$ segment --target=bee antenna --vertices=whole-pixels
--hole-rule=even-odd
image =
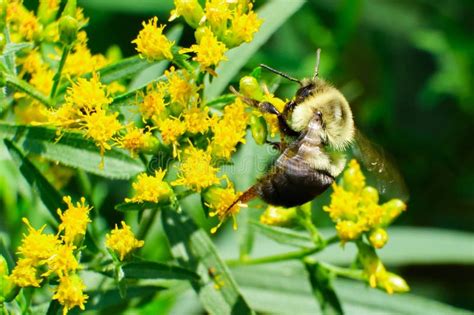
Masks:
[[[290,76],[287,74],[272,68],[264,64],[260,64],[260,67],[262,67],[270,71],[287,79],[291,81],[296,82],[301,85],[302,85],[302,82],[299,80]]]
[[[319,70],[320,58],[321,49],[319,47],[316,52],[316,60],[315,69],[314,73],[313,80],[317,78],[319,74]]]

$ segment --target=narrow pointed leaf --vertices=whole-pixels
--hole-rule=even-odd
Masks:
[[[59,222],[59,218],[56,210],[62,206],[62,199],[60,194],[47,180],[41,173],[29,160],[14,143],[6,139],[5,138],[4,142],[14,161],[18,164],[20,172],[31,186],[38,194],[44,204],[50,212],[57,222]]]
[[[15,141],[22,150],[27,153],[34,153],[44,158],[70,167],[82,169],[86,171],[103,177],[128,179],[145,170],[144,165],[139,161],[132,158],[126,153],[114,148],[111,150],[106,151],[104,158],[104,168],[100,170],[99,165],[101,161],[100,151],[93,141],[84,138],[83,134],[77,132],[63,131],[59,140],[54,129],[34,126],[14,125],[4,123],[0,123],[0,138],[6,138]]]
[[[252,228],[256,231],[281,244],[285,244],[298,247],[304,247],[309,248],[314,247],[314,244],[310,237],[305,233],[295,231],[291,229],[281,227],[277,227],[265,225],[251,220]]]
[[[325,269],[318,264],[314,264],[306,263],[305,266],[309,277],[309,281],[311,285],[312,291],[314,296],[319,303],[321,310],[324,315],[340,315],[344,314],[341,304],[333,287],[332,283],[331,274]]]
[[[125,278],[132,279],[171,279],[192,280],[196,281],[199,280],[199,276],[195,273],[187,269],[162,263],[154,262],[132,262],[124,265],[122,268]]]
[[[191,285],[198,295],[203,306],[208,313],[221,315],[230,314],[253,314],[240,292],[227,267],[220,258],[214,245],[206,233],[195,224],[186,214],[177,212],[172,210],[166,210],[162,212],[162,219],[164,230],[170,243],[172,253],[182,267],[186,268],[195,272],[201,277],[201,281],[191,281]]]

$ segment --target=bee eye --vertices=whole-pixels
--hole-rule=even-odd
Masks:
[[[311,84],[304,86],[298,89],[296,93],[296,97],[301,99],[302,100],[309,96],[312,92],[314,90],[315,86],[312,82]]]

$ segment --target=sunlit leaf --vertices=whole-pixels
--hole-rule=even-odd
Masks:
[[[195,273],[189,270],[176,266],[155,262],[132,262],[126,264],[122,266],[125,278],[134,279],[171,279],[192,280],[196,281],[199,280],[199,276]]]
[[[0,138],[6,138],[15,141],[22,150],[28,153],[34,153],[46,159],[72,167],[82,169],[89,172],[103,177],[128,179],[145,170],[144,165],[139,161],[132,158],[127,154],[114,148],[114,149],[106,151],[104,158],[104,168],[100,170],[99,165],[101,161],[100,151],[93,141],[85,139],[83,134],[75,132],[62,131],[62,136],[58,138],[54,129],[34,126],[14,125],[4,123],[0,123]]]
[[[309,248],[314,247],[314,243],[311,239],[307,233],[298,232],[292,229],[287,228],[270,226],[253,221],[251,221],[252,227],[256,231],[281,244],[285,244],[293,246],[301,247],[305,247]]]
[[[191,281],[191,285],[198,295],[200,300],[206,311],[212,314],[251,314],[253,313],[241,295],[228,269],[219,256],[212,242],[204,231],[198,227],[187,215],[171,210],[162,211],[162,221],[164,229],[170,243],[172,253],[182,267],[186,268],[195,272],[201,277],[201,281]]]

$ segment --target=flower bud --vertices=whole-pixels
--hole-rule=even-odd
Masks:
[[[53,1],[49,0],[40,0],[37,12],[37,16],[38,16],[40,22],[44,25],[46,25],[54,21],[56,17],[57,13],[59,9],[60,0]]]
[[[386,286],[390,286],[393,292],[398,293],[404,293],[409,291],[410,289],[408,285],[405,280],[401,277],[393,273],[389,272],[387,272]]]
[[[354,192],[359,192],[364,188],[365,184],[365,177],[361,171],[359,163],[354,159],[349,162],[348,168],[344,171],[343,176],[343,185],[346,190]]]
[[[11,282],[8,276],[9,274],[8,265],[5,259],[1,254],[0,256],[0,304],[6,301],[6,302],[10,302],[15,297],[18,292],[18,288]]]
[[[171,15],[168,21],[172,21],[181,15],[185,19],[186,23],[193,28],[197,28],[204,16],[204,13],[202,8],[198,1],[198,0],[174,0],[175,9],[171,11]]]
[[[393,199],[383,204],[382,207],[384,211],[384,216],[382,220],[382,226],[386,226],[388,225],[401,214],[401,212],[406,210],[406,206],[407,207],[405,203],[399,199]]]
[[[338,235],[342,242],[343,243],[359,238],[362,232],[362,226],[356,222],[355,222],[348,220],[342,220],[344,221],[339,221],[336,225],[336,230]]]
[[[257,144],[260,145],[264,144],[266,141],[268,133],[266,121],[263,117],[264,116],[252,114],[250,117],[250,123],[249,121],[252,136]]]
[[[206,33],[206,31],[207,27],[203,26],[201,26],[196,29],[194,34],[196,41],[197,44],[200,44],[201,40]]]
[[[296,220],[297,216],[296,208],[284,208],[272,206],[269,206],[260,217],[260,223],[273,226],[289,226],[294,224]]]
[[[376,228],[369,232],[369,237],[368,237],[370,242],[375,248],[379,249],[383,247],[387,243],[388,239],[388,235],[385,229],[381,228]]]
[[[68,15],[60,18],[58,27],[59,29],[60,40],[63,44],[68,45],[72,44],[76,39],[77,37],[78,27],[78,21],[73,17]]]
[[[263,97],[263,93],[262,92],[259,84],[255,77],[251,76],[245,76],[240,79],[239,84],[239,89],[242,94],[247,97],[254,99],[258,101],[261,101]]]
[[[62,16],[76,16],[77,4],[77,0],[68,0],[66,4],[62,13]]]
[[[361,198],[364,203],[373,203],[378,204],[379,199],[379,195],[378,190],[373,187],[369,186],[365,186],[367,187],[364,187],[361,193]]]

